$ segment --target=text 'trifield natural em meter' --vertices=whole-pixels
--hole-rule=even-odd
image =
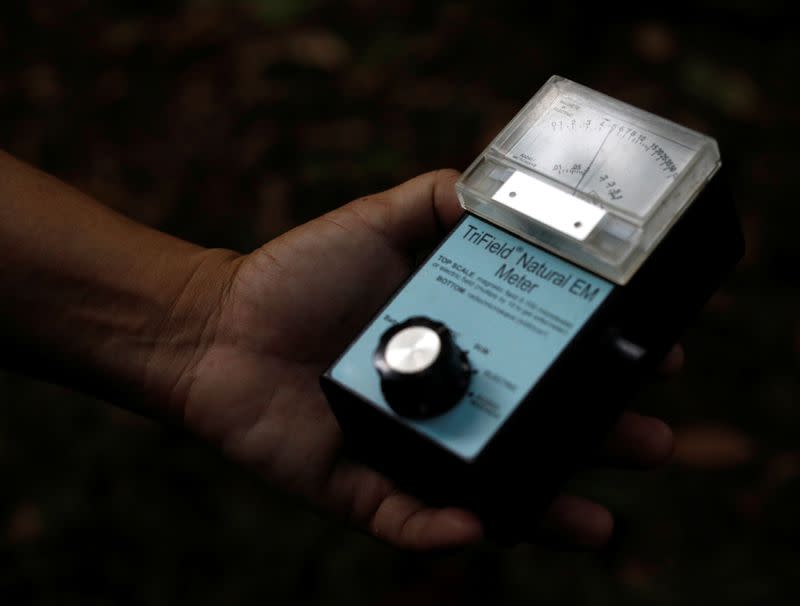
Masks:
[[[466,215],[323,376],[322,383],[352,453],[387,473],[397,482],[434,502],[472,507],[491,523],[518,525],[518,518],[545,507],[565,478],[599,442],[642,377],[660,361],[742,253],[743,243],[733,207],[716,175],[721,165],[716,140],[554,75],[468,169],[456,186]]]

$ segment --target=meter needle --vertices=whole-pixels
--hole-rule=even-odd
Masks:
[[[572,193],[574,195],[578,190],[582,182],[588,173],[591,167],[597,158],[600,152],[604,146],[609,136],[610,136],[614,129],[612,127],[603,139],[596,152],[589,164],[583,172],[578,182],[575,186]]]

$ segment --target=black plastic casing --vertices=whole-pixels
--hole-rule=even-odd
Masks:
[[[717,175],[682,215],[627,284],[615,288],[476,458],[469,463],[389,416],[332,378],[328,370],[320,381],[343,432],[347,454],[381,470],[398,485],[433,504],[466,507],[478,513],[490,528],[504,534],[526,532],[525,525],[534,524],[570,474],[587,462],[644,379],[651,374],[744,253],[744,243],[736,212],[722,175]],[[617,345],[620,337],[643,348],[644,355],[637,357]]]

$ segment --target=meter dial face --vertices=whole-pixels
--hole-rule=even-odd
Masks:
[[[640,223],[649,216],[662,196],[692,159],[696,151],[678,142],[653,133],[643,127],[596,106],[576,96],[560,96],[511,149],[509,156],[527,167],[594,199],[604,206],[610,206]]]

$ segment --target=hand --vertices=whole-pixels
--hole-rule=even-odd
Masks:
[[[477,541],[482,537],[482,524],[474,514],[457,508],[430,508],[413,496],[395,490],[390,481],[372,469],[340,458],[341,433],[317,382],[320,375],[410,273],[416,251],[437,241],[457,220],[462,212],[454,193],[455,171],[441,171],[421,176],[384,193],[359,199],[285,234],[250,255],[229,261],[218,297],[217,315],[208,322],[204,346],[183,374],[176,393],[187,427],[220,446],[229,457],[253,468],[270,481],[368,529],[375,536],[402,547],[421,549],[449,547]],[[672,450],[672,433],[660,420],[628,413],[623,416],[607,441],[606,455],[617,464],[649,467],[667,460]],[[611,534],[612,519],[606,508],[578,497],[562,495],[552,504],[548,522],[575,543],[592,546],[604,543]],[[679,365],[679,353],[675,353],[671,365]]]

